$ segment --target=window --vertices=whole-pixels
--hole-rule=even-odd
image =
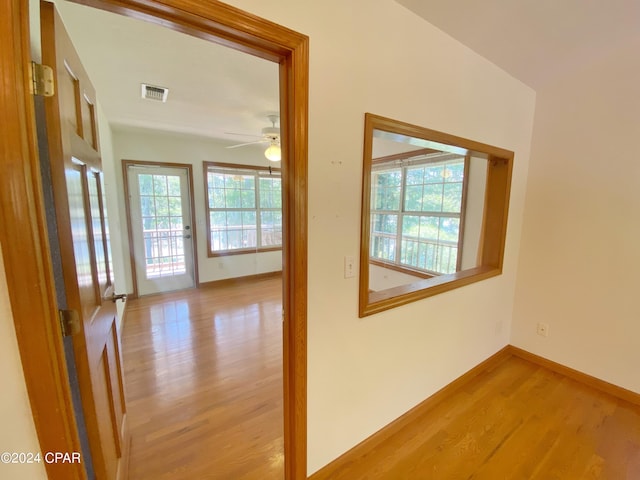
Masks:
[[[213,256],[282,249],[282,202],[281,177],[279,169],[251,166],[204,162],[208,232],[208,242],[209,256]]]
[[[359,296],[359,315],[363,317],[436,295],[502,274],[512,170],[514,155],[512,151],[366,112],[364,134]]]
[[[373,162],[371,180],[371,224],[370,259],[375,263],[396,266],[430,276],[457,272],[460,267],[462,237],[461,233],[463,196],[466,160],[464,156],[440,152],[401,159],[395,158],[391,160],[379,159]]]

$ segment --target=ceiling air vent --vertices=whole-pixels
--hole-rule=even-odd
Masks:
[[[145,84],[141,84],[141,95],[143,99],[147,99],[159,101],[165,103],[168,95],[168,88],[150,85]]]

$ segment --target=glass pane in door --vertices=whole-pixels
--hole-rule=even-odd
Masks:
[[[140,198],[140,203],[143,233],[146,275],[147,279],[185,274],[186,270],[184,246],[184,233],[180,177],[176,175],[146,174],[138,175]]]

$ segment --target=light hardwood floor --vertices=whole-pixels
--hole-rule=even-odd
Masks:
[[[130,462],[130,480],[230,479],[283,479],[282,325],[281,279],[276,277],[231,286],[203,288],[131,300],[128,305],[122,340],[129,422],[132,438]]]
[[[580,480],[587,479],[632,480],[640,479],[640,408],[517,357],[510,357],[499,365],[474,378],[471,382],[425,413],[408,428],[403,429],[371,450],[352,458],[340,468],[328,468],[312,476],[312,480],[404,479],[445,480],[469,479],[480,480]]]
[[[283,480],[281,338],[281,280],[267,278],[247,285],[194,290],[130,301],[122,340],[132,443],[130,467],[130,479],[229,479]],[[315,480],[452,480],[463,479],[486,480],[577,480],[581,479],[640,480],[640,408],[520,358],[512,357],[472,379],[469,383],[419,417],[417,421],[369,451],[355,457],[341,468],[328,468],[311,477]]]

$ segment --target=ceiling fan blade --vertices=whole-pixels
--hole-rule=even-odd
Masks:
[[[225,148],[230,149],[246,146],[254,144],[266,143],[268,141],[264,140],[259,140],[257,141],[251,142],[233,145],[225,147]]]
[[[261,138],[261,136],[260,135],[248,134],[233,132],[222,132],[225,134],[239,136],[252,137],[257,138]]]

